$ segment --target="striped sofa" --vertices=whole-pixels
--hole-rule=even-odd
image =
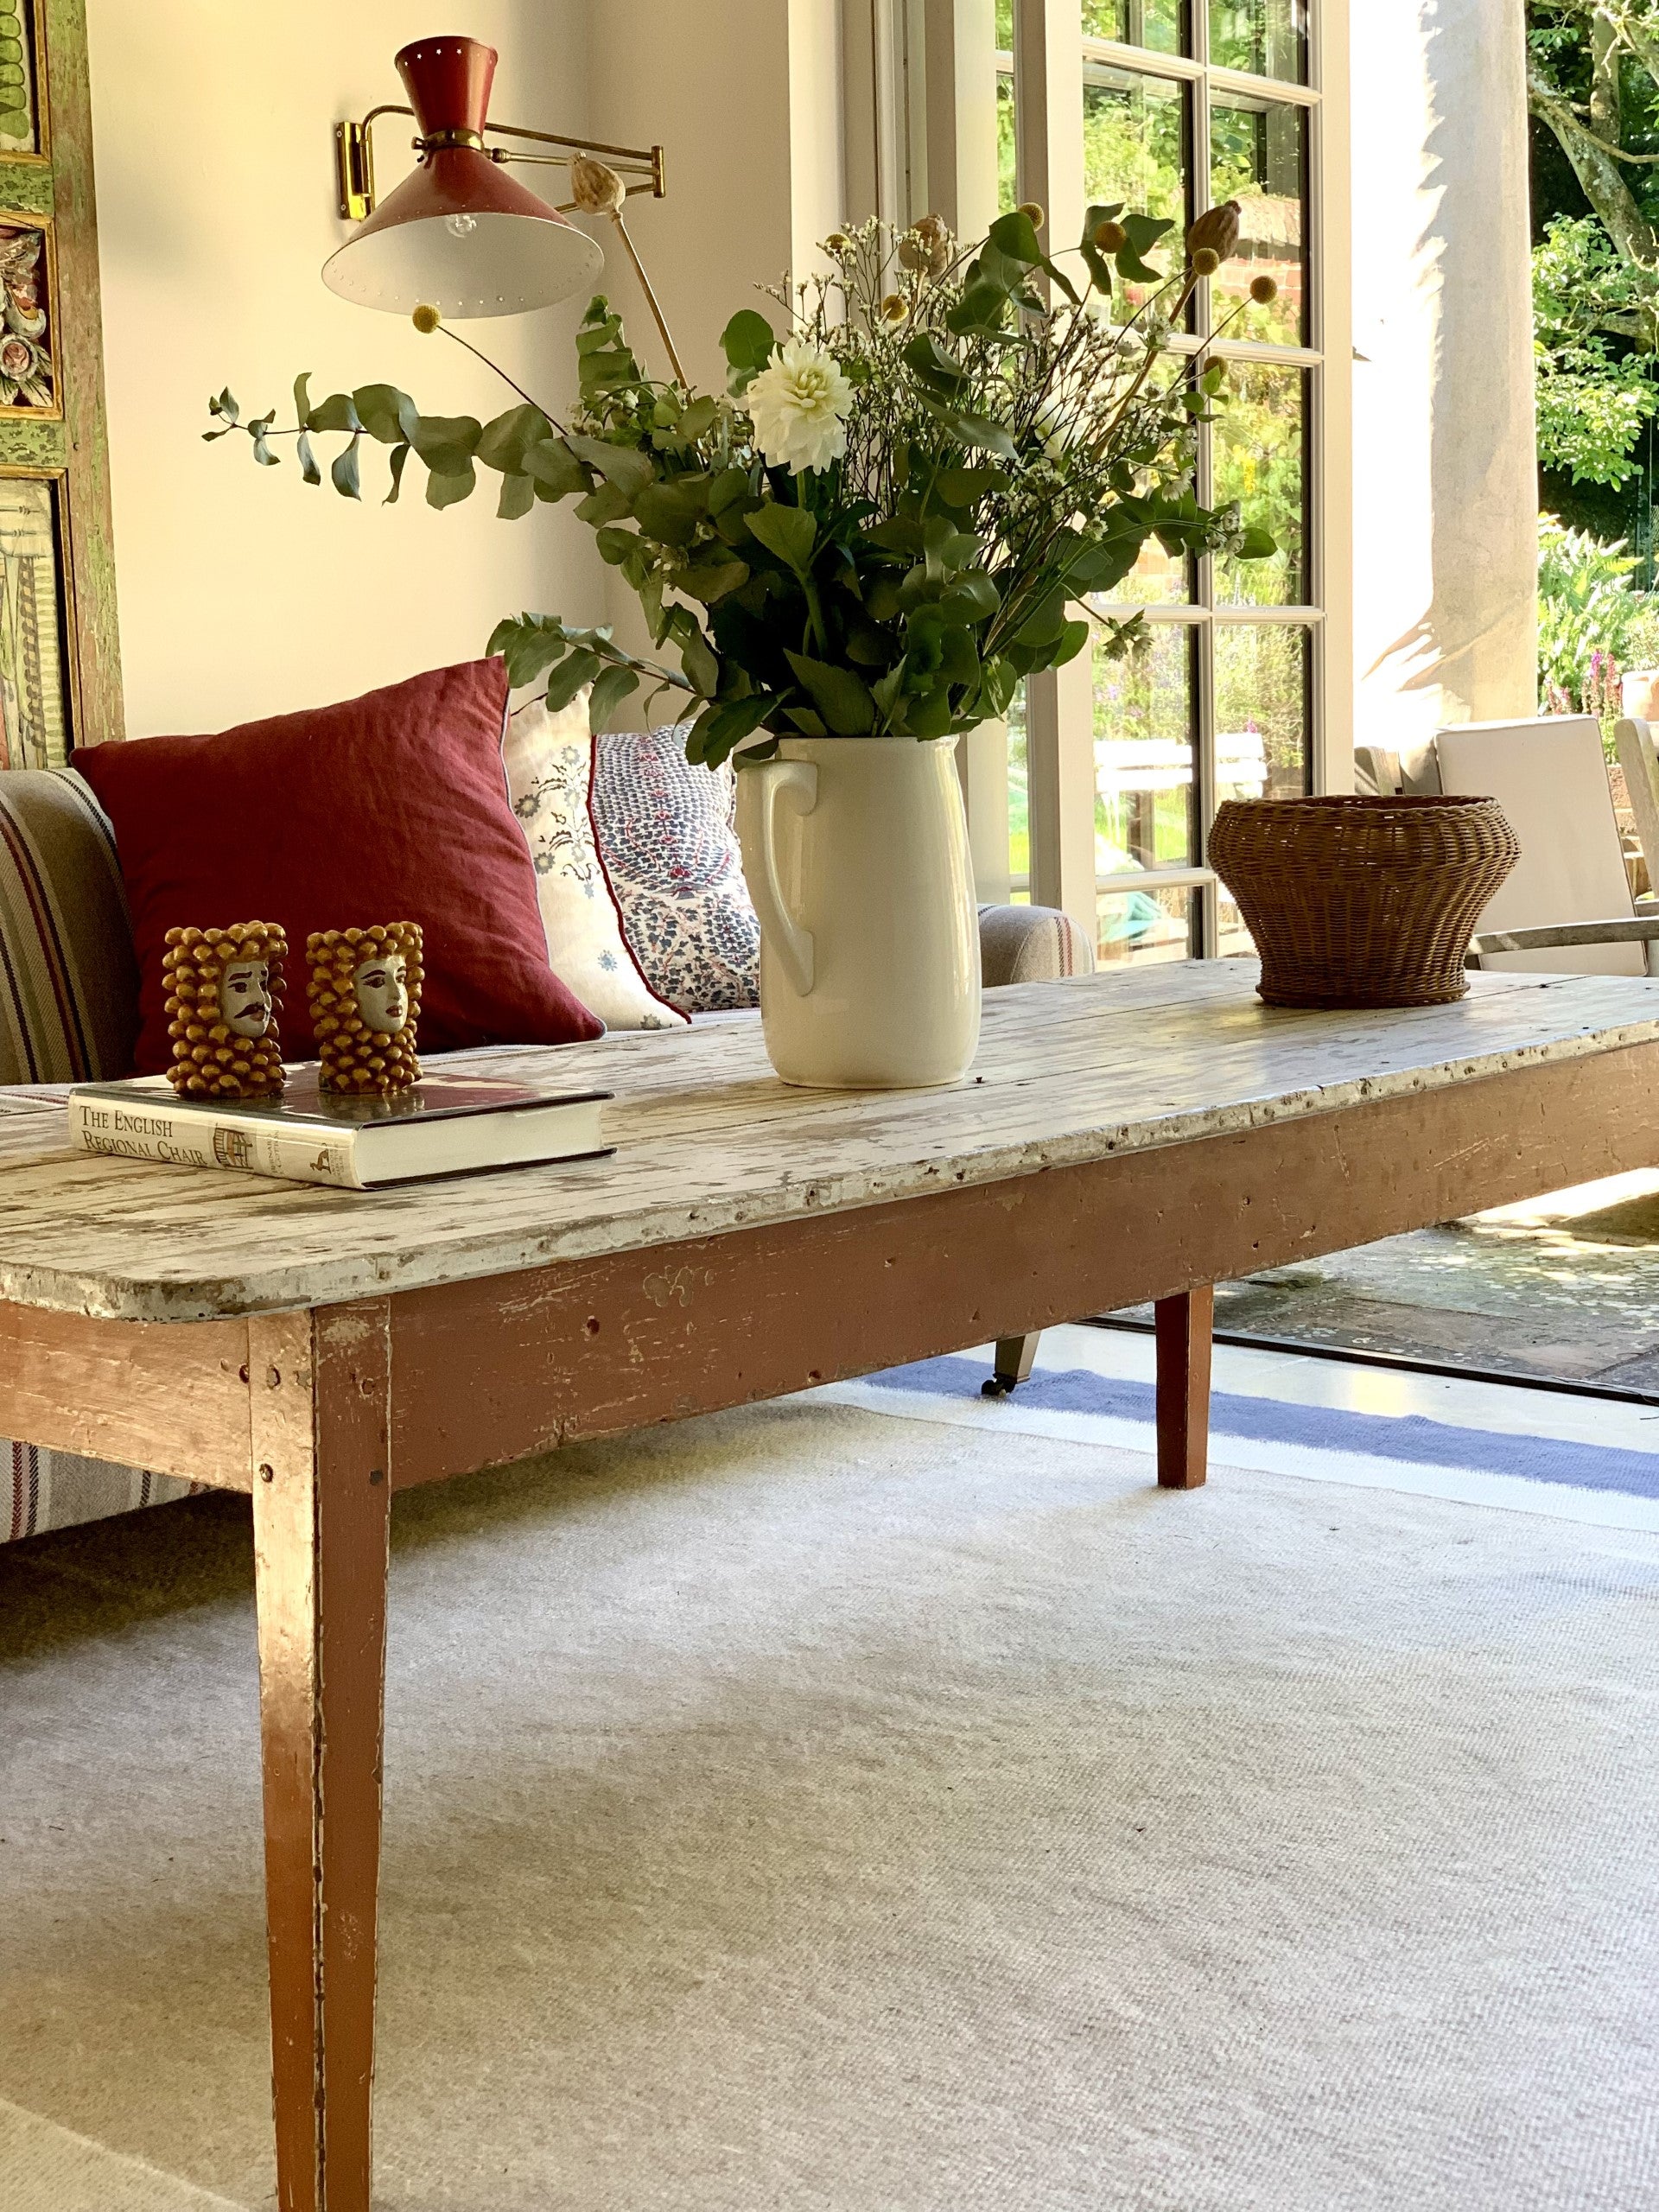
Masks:
[[[72,768],[51,771],[0,771],[0,1117],[60,1113],[64,1084],[128,1074],[137,1031],[137,969],[112,832],[88,785]],[[0,1440],[0,1541],[16,1540],[188,1495],[193,1485],[177,1478]],[[1039,907],[989,906],[981,909],[982,954],[987,986],[1059,978],[1092,967],[1090,943],[1065,914]]]

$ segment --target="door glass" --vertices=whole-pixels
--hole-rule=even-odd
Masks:
[[[1211,102],[1211,201],[1237,200],[1242,213],[1238,248],[1212,281],[1213,319],[1217,325],[1247,298],[1253,280],[1263,275],[1275,280],[1278,297],[1269,305],[1248,304],[1230,334],[1268,344],[1297,345],[1306,342],[1304,191],[1306,119],[1304,110],[1217,89]]]
[[[1097,959],[1102,964],[1183,960],[1192,956],[1194,949],[1193,926],[1198,900],[1188,888],[1160,887],[1151,882],[1145,890],[1100,894],[1097,899]]]
[[[1080,0],[1083,36],[1173,54],[1186,51],[1182,37],[1184,10],[1180,0]]]
[[[1086,62],[1084,91],[1084,177],[1086,196],[1091,203],[1124,204],[1129,210],[1170,221],[1174,228],[1152,254],[1147,265],[1174,273],[1187,221],[1186,162],[1187,91],[1178,82]],[[1152,288],[1118,280],[1116,295],[1120,308],[1131,311],[1144,301]]]
[[[1217,800],[1301,797],[1309,789],[1308,707],[1310,660],[1308,632],[1300,624],[1218,624],[1214,630]]]
[[[1306,81],[1306,0],[1209,0],[1211,60],[1217,67],[1300,83]]]
[[[1011,896],[1014,903],[1028,903],[1030,897],[1030,874],[1029,800],[1027,700],[1024,683],[1017,685],[1007,713],[1008,838]]]
[[[1192,864],[1196,842],[1192,701],[1192,633],[1188,625],[1153,625],[1146,644],[1124,658],[1108,658],[1103,633],[1096,649],[1093,672],[1096,876]]]
[[[1279,551],[1268,559],[1244,562],[1220,555],[1216,561],[1215,585],[1217,601],[1264,606],[1306,604],[1306,372],[1297,368],[1234,361],[1226,364],[1230,391],[1225,404],[1217,408],[1211,429],[1215,500],[1221,504],[1237,499],[1245,523],[1268,530],[1277,542]]]

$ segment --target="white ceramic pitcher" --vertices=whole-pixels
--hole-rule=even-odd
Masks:
[[[760,997],[766,1048],[777,1073],[789,1084],[826,1088],[902,1088],[957,1082],[973,1060],[980,1028],[981,974],[976,911],[953,739],[784,738],[777,759],[738,768],[737,824],[745,871],[761,926]]]

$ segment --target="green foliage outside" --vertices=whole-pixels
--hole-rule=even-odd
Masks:
[[[647,377],[606,301],[592,302],[576,338],[580,404],[568,425],[529,397],[492,421],[423,416],[410,396],[381,384],[312,402],[307,376],[296,380],[294,429],[276,431],[273,410],[246,421],[228,390],[211,403],[219,436],[245,432],[256,461],[275,464],[274,438],[291,435],[303,480],[321,482],[313,435],[345,435],[328,471],[337,492],[358,499],[362,440],[386,446],[394,500],[411,451],[427,467],[427,503],[440,509],[472,496],[480,467],[499,477],[499,514],[510,521],[567,497],[640,601],[658,658],[625,652],[605,628],[575,628],[548,613],[504,620],[490,639],[518,687],[545,678],[554,708],[591,685],[593,726],[602,728],[642,683],[689,698],[688,756],[714,766],[746,745],[753,757],[785,735],[945,737],[1005,714],[1020,682],[1084,650],[1126,652],[1142,629],[1138,619],[1092,620],[1091,597],[1112,591],[1154,541],[1183,560],[1207,551],[1234,563],[1275,556],[1276,541],[1230,502],[1203,508],[1192,487],[1197,433],[1228,405],[1228,372],[1202,353],[1166,374],[1166,338],[1217,257],[1201,233],[1167,275],[1147,259],[1173,226],[1117,203],[1090,205],[1068,270],[1042,248],[1028,210],[1003,214],[977,247],[961,246],[935,217],[898,236],[874,221],[826,241],[832,273],[772,294],[773,317],[746,307],[727,326],[727,391],[703,394]],[[1144,305],[1119,321],[1115,300],[1125,285],[1146,292]],[[441,329],[435,310],[420,308],[416,327]]]

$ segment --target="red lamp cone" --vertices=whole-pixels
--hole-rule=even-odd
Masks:
[[[321,276],[331,290],[359,304],[404,314],[426,302],[454,319],[516,314],[550,304],[594,282],[604,261],[596,243],[506,173],[481,148],[489,96],[498,58],[495,50],[471,38],[442,35],[407,46],[395,57],[423,140],[430,141],[416,169],[389,194],[325,264]]]

